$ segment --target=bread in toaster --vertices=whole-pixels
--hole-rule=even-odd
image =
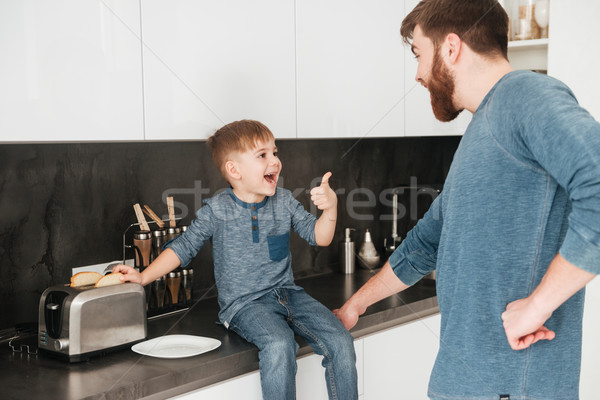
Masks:
[[[123,283],[124,282],[120,280],[120,277],[124,274],[117,272],[113,273],[111,273],[104,276],[96,282],[95,286],[96,288],[105,286],[109,286]]]
[[[71,287],[77,287],[91,285],[97,283],[99,279],[101,279],[103,275],[97,272],[87,271],[83,272],[80,272],[72,276],[70,282]]]

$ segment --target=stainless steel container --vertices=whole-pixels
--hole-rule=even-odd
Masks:
[[[185,297],[185,305],[191,305],[193,298],[193,269],[182,269],[182,289],[184,293]]]
[[[161,230],[156,230],[152,232],[152,246],[151,261],[153,261],[159,256],[162,251],[162,247],[165,242],[166,237],[167,233],[164,229],[159,229]]]
[[[346,228],[344,241],[341,242],[339,250],[340,254],[340,267],[342,272],[348,274],[353,274],[355,271],[355,244],[351,238],[351,234],[352,228]]]

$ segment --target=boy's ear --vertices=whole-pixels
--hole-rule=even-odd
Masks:
[[[237,164],[235,161],[230,160],[226,162],[225,167],[226,172],[229,177],[235,180],[239,180],[241,177],[240,171],[239,170]]]

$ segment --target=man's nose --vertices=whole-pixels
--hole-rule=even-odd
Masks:
[[[422,76],[424,75],[419,72],[421,71],[417,71],[415,78],[416,82],[417,82],[426,88],[427,88],[427,85],[425,80],[425,76]]]

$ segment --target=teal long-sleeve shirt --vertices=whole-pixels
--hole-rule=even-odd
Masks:
[[[577,399],[581,356],[581,330],[584,290],[580,291],[555,311],[545,326],[557,333],[554,341],[541,341],[522,351],[512,351],[507,341],[500,316],[509,302],[528,296],[538,285],[555,255],[559,253],[572,264],[595,274],[600,273],[600,124],[585,110],[579,106],[573,94],[564,84],[547,76],[525,71],[513,71],[497,82],[478,107],[456,153],[442,192],[425,215],[389,260],[394,271],[405,284],[411,285],[430,272],[436,269],[438,302],[441,314],[440,348],[430,380],[429,395],[432,399],[498,400],[500,395],[509,394],[511,400],[554,399]]]

